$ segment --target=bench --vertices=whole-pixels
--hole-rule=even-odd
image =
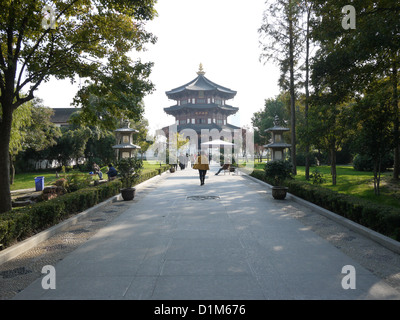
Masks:
[[[224,164],[222,168],[223,172],[224,170],[224,175],[227,170],[230,174],[231,171],[230,168],[231,170],[231,165],[229,164]]]

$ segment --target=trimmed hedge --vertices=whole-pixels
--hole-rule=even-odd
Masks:
[[[11,211],[0,215],[0,239],[1,249],[8,247],[17,241],[20,241],[58,223],[72,215],[83,211],[111,197],[120,193],[121,181],[117,180],[94,187],[89,187],[46,201],[37,203],[26,207],[15,209]]]
[[[335,191],[308,183],[294,180],[286,180],[284,185],[289,188],[288,192],[294,195],[306,200],[355,222],[377,232],[392,238],[400,242],[400,209],[389,206],[378,204],[369,200],[344,194],[339,193]],[[262,170],[254,170],[251,176],[268,183]]]

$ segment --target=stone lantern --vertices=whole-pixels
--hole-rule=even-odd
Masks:
[[[140,146],[133,144],[133,135],[134,133],[138,133],[139,131],[129,127],[130,124],[129,121],[125,121],[124,124],[125,126],[116,130],[115,130],[117,138],[117,142],[118,144],[111,147],[117,151],[117,159],[119,160],[123,158],[129,158],[133,157],[134,153],[134,150],[139,149],[140,149]]]
[[[271,151],[272,157],[272,161],[279,160],[284,160],[285,158],[285,149],[290,148],[292,144],[287,144],[284,142],[283,135],[284,132],[289,131],[289,128],[282,127],[280,124],[279,116],[275,116],[274,123],[274,127],[264,130],[267,132],[271,132],[272,134],[272,143],[263,146],[270,149]]]

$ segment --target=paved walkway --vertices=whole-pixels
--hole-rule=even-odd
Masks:
[[[205,185],[201,187],[197,171],[190,169],[169,173],[144,195],[127,207],[127,209],[75,250],[69,253],[54,266],[56,271],[56,289],[42,289],[42,278],[38,279],[13,298],[20,299],[212,299],[400,299],[400,292],[395,289],[370,271],[359,262],[303,224],[297,217],[317,215],[289,200],[281,201],[273,200],[268,189],[244,176],[228,174],[213,175],[217,168],[208,173]],[[356,289],[344,290],[342,268],[348,264],[355,268]],[[392,270],[393,276],[400,276],[400,270]],[[363,243],[363,250],[368,250],[368,244]],[[399,259],[395,253],[390,259]],[[203,196],[200,200],[192,196]]]

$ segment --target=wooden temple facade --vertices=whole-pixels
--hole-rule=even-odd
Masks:
[[[197,133],[198,139],[198,149],[199,151],[202,130],[204,129],[215,132],[217,131],[221,133],[220,137],[213,137],[219,139],[226,139],[228,132],[231,136],[231,141],[233,138],[234,130],[243,130],[240,128],[228,123],[228,117],[237,113],[239,109],[230,105],[229,100],[235,97],[237,92],[213,82],[206,77],[201,63],[195,79],[181,86],[166,92],[168,98],[175,101],[175,105],[164,108],[164,112],[175,117],[176,128],[178,133],[185,132],[185,129],[192,129]],[[166,127],[162,129],[168,138],[170,127]]]

